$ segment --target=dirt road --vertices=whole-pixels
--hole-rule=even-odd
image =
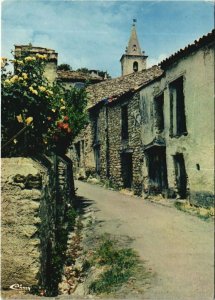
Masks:
[[[98,186],[85,183],[79,181],[75,183],[78,190],[77,194],[88,200],[88,203],[95,212],[95,218],[103,223],[102,230],[111,234],[115,234],[126,235],[134,239],[132,243],[132,247],[137,250],[140,256],[156,274],[155,278],[152,283],[152,287],[145,293],[144,299],[157,300],[212,300],[214,291],[214,244],[213,233],[214,225],[212,221],[207,222],[195,217],[182,212],[173,207],[167,207],[144,200],[140,198],[124,195],[118,192],[108,190]]]

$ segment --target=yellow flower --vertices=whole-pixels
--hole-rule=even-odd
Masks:
[[[65,108],[67,107],[63,106],[59,108],[61,109],[59,110],[62,110],[67,109]]]
[[[36,90],[32,90],[32,93],[36,95],[38,95],[38,91]]]
[[[56,110],[57,109],[52,109],[52,113],[53,111],[55,114]]]
[[[43,54],[45,55],[42,55],[38,53],[36,54],[36,58],[42,59],[46,59],[47,57],[47,55]]]
[[[29,89],[33,94],[38,95],[38,91],[33,88],[34,87],[30,86]]]
[[[48,95],[53,95],[53,92],[49,90],[46,91]]]
[[[46,88],[44,86],[40,86],[38,87],[41,92],[47,91],[46,90]]]
[[[18,79],[19,81],[23,81],[24,80],[23,77],[19,77]]]
[[[30,125],[33,121],[33,117],[28,117],[25,121],[27,125]]]
[[[16,117],[19,123],[23,123],[23,120],[21,114],[17,116]]]
[[[29,78],[28,77],[27,73],[22,73],[22,77],[25,79]]]
[[[3,82],[6,84],[11,84],[11,81],[8,79],[7,79]]]
[[[18,80],[19,77],[16,75],[14,75],[10,80],[11,83],[13,83]]]
[[[20,60],[18,60],[16,61],[18,65],[24,65],[24,62]]]
[[[24,58],[25,62],[32,61],[36,60],[36,58],[31,56],[26,57]]]
[[[13,140],[13,141],[15,145],[18,141],[16,139]]]
[[[60,102],[64,104],[65,104],[65,103],[64,99],[60,99]]]

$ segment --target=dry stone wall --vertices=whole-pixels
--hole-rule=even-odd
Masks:
[[[54,268],[52,254],[56,252],[56,242],[57,244],[56,232],[61,227],[66,226],[66,213],[71,206],[74,195],[74,191],[71,162],[68,158],[55,157],[54,159],[43,157],[38,161],[28,158],[17,157],[15,158],[6,158],[2,159],[2,225],[1,233],[2,237],[2,288],[8,289],[11,285],[18,284],[26,287],[39,286],[48,287],[50,284],[50,276],[54,277],[55,273],[49,274],[51,263]],[[55,283],[57,287],[57,281]]]

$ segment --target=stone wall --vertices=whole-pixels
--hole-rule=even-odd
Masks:
[[[26,287],[38,286],[49,287],[52,283],[49,276],[55,277],[55,273],[49,274],[50,268],[50,264],[55,267],[60,267],[53,265],[53,259],[52,255],[55,251],[57,241],[56,232],[61,227],[66,226],[66,213],[69,206],[72,206],[72,200],[74,196],[74,187],[71,183],[73,179],[71,162],[66,158],[55,157],[51,158],[46,157],[42,157],[37,161],[30,158],[18,158],[6,158],[2,159],[2,229],[1,233],[2,237],[2,288],[7,289],[14,284],[21,284]],[[55,284],[57,288],[57,280]]]
[[[103,180],[108,180],[118,188],[123,188],[122,167],[121,154],[127,151],[132,153],[133,172],[133,177],[132,188],[136,194],[141,194],[142,184],[141,167],[140,160],[142,159],[142,155],[140,133],[139,95],[137,92],[134,97],[125,97],[111,104],[94,108],[90,113],[90,123],[85,131],[85,134],[79,135],[75,142],[81,141],[83,139],[86,145],[83,159],[80,163],[79,172],[77,167],[76,173],[81,173],[81,168],[83,168],[85,173],[92,174],[96,174],[96,166],[95,157],[93,153],[98,146],[100,150],[100,170],[97,175]],[[122,127],[121,114],[121,108],[123,104],[128,104],[128,135],[129,137],[127,141],[123,141],[121,134]],[[97,126],[97,138],[95,131]],[[74,156],[74,161],[77,160]]]
[[[40,270],[40,249],[39,227],[41,223],[41,218],[39,217],[40,205],[40,201],[42,197],[42,183],[45,179],[45,170],[38,166],[31,160],[23,158],[16,158],[12,159],[2,159],[2,209],[1,213],[2,217],[2,229],[1,233],[2,239],[2,288],[8,288],[13,284],[21,284],[24,286],[30,286],[36,284],[38,279],[37,277]]]

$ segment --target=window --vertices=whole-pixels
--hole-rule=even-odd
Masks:
[[[128,138],[128,107],[129,106],[126,105],[122,106],[121,111],[122,129],[121,134],[123,140],[127,140]]]
[[[137,47],[134,43],[133,47],[133,51],[136,51],[137,49]]]
[[[183,77],[181,77],[176,80],[171,83],[170,83],[169,87],[170,91],[170,136],[177,136],[186,135],[187,133],[186,123],[185,110],[185,105],[183,87]]]
[[[164,115],[163,111],[164,99],[164,95],[162,92],[162,94],[154,98],[154,110],[155,124],[155,128],[160,134],[164,129]]]
[[[133,71],[136,72],[138,71],[138,62],[135,61],[133,64]]]

